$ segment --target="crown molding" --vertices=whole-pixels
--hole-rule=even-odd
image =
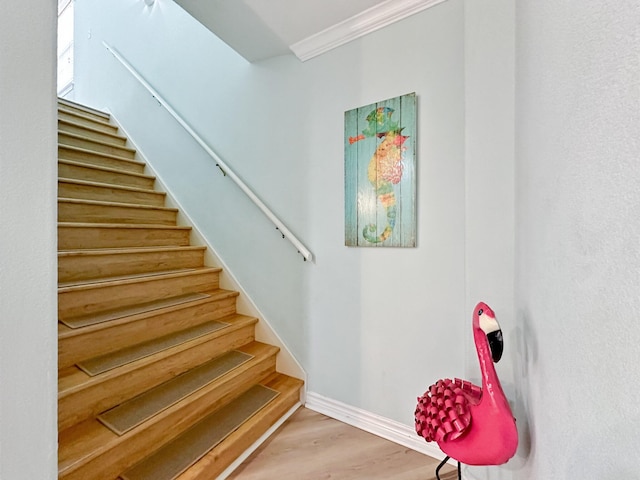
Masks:
[[[447,0],[387,0],[335,25],[293,44],[289,47],[292,51],[301,61],[305,61],[398,21],[441,3]]]

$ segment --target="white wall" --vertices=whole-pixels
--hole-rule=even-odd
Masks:
[[[482,297],[495,306],[506,335],[505,356],[498,368],[518,419],[522,442],[516,458],[504,467],[466,469],[469,478],[516,479],[637,478],[635,455],[640,449],[640,412],[633,392],[640,378],[637,362],[640,330],[635,327],[640,306],[639,202],[640,70],[638,53],[640,16],[636,0],[515,2],[511,0],[476,2],[450,1],[301,65],[291,55],[248,65],[170,2],[160,0],[149,10],[140,2],[109,2],[109,8],[77,0],[83,14],[81,38],[92,37],[79,48],[79,97],[98,106],[109,106],[125,122],[205,232],[307,369],[310,390],[409,424],[416,395],[433,380],[444,375],[477,375],[468,334],[469,307]],[[342,113],[352,107],[412,91],[419,95],[419,229],[418,248],[405,250],[343,248]],[[224,181],[154,102],[132,83],[99,44],[103,38],[113,44],[150,80],[310,247],[317,257],[316,264],[304,264],[228,182]]]
[[[155,168],[307,370],[311,391],[411,425],[416,398],[436,378],[462,374],[464,367],[464,336],[470,326],[470,314],[465,307],[465,236],[464,2],[451,0],[303,64],[291,55],[249,65],[172,2],[157,0],[151,10],[141,2],[92,2],[77,0],[76,97],[97,107],[108,107],[126,127]],[[414,91],[418,94],[418,247],[413,249],[373,249],[344,247],[343,114],[348,109]],[[155,101],[143,92],[100,43],[105,39],[141,72],[309,247],[316,257],[315,263],[304,263],[291,247],[182,132]]]
[[[12,3],[0,17],[0,160],[0,357],[0,480],[57,479],[56,391],[57,365],[56,349],[57,327],[56,210],[55,57],[56,6],[53,2],[27,1]]]
[[[640,450],[640,410],[636,389],[640,383],[638,318],[640,314],[640,141],[640,9],[636,0],[574,0],[570,1],[543,0],[517,3],[516,159],[517,317],[521,347],[517,364],[517,389],[528,414],[517,423],[528,430],[528,443],[522,446],[528,462],[513,475],[519,479],[595,479],[640,478],[637,455]]]

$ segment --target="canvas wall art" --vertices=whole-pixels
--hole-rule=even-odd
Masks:
[[[345,246],[396,247],[416,247],[416,93],[405,95],[350,110],[345,112]]]

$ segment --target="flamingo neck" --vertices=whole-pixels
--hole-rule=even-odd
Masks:
[[[507,402],[496,372],[487,338],[483,331],[479,328],[474,330],[474,337],[482,378],[482,389],[483,393],[481,403],[486,400],[495,403],[497,399]]]

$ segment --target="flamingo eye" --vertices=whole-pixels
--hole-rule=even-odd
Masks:
[[[483,313],[483,309],[481,309],[478,311],[478,315],[482,315]]]

